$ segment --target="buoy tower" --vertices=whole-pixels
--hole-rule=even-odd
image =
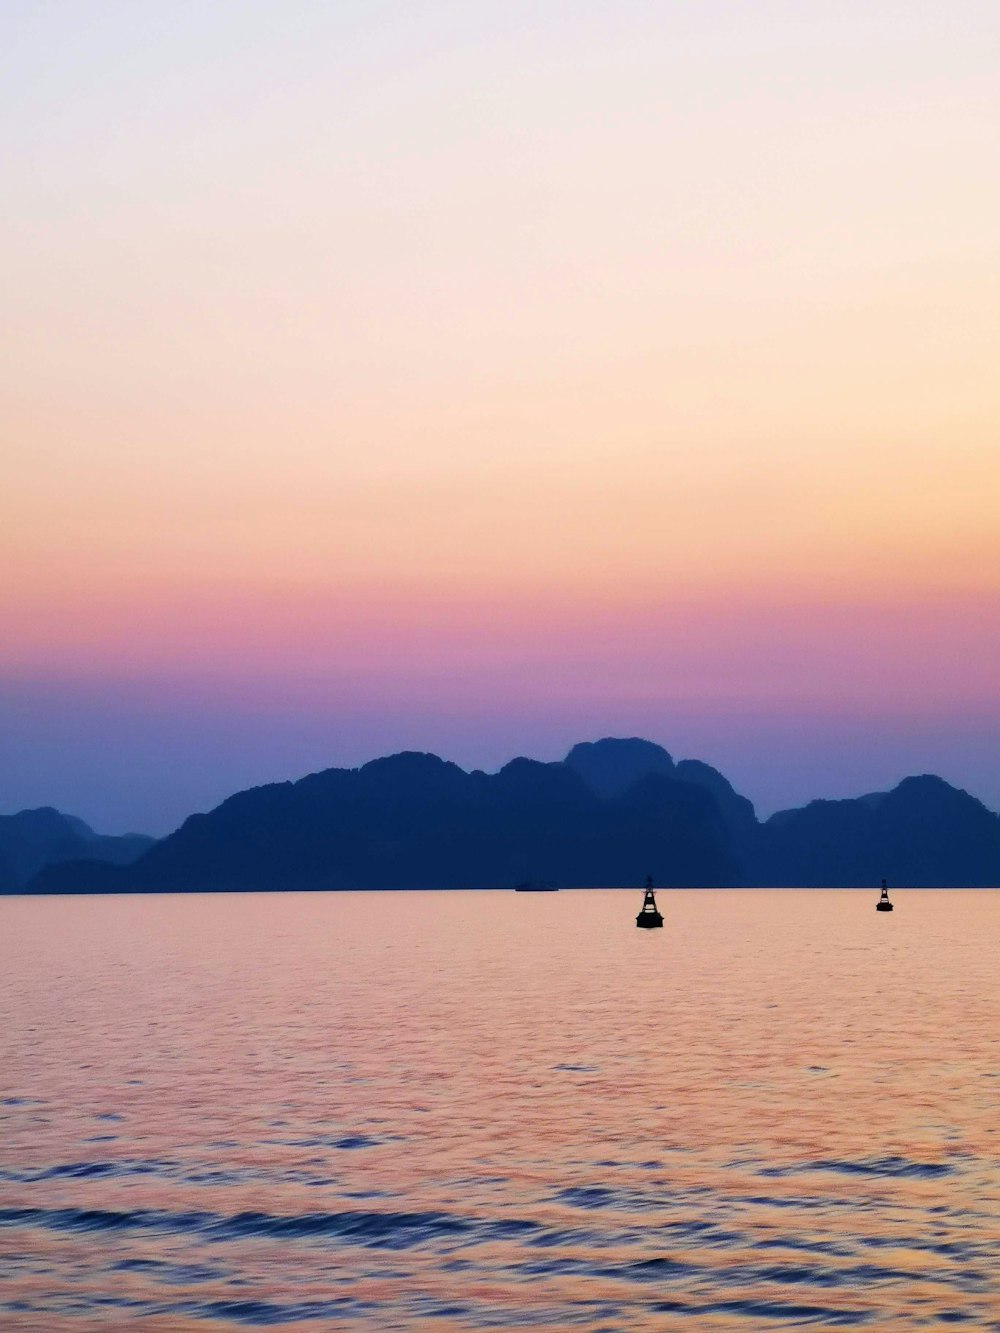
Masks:
[[[880,912],[889,912],[893,911],[893,905],[889,899],[888,895],[887,882],[883,878],[880,898],[876,906],[876,910]]]
[[[636,918],[636,927],[649,929],[663,927],[663,917],[657,907],[653,890],[652,876],[647,876],[643,903],[640,911]]]

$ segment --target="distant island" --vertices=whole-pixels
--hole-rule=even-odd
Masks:
[[[916,887],[1000,887],[1000,818],[967,793],[932,775],[908,777],[892,790],[845,800],[818,800],[759,821],[752,806],[715,768],[696,760],[675,761],[665,749],[644,739],[607,739],[575,745],[561,763],[517,758],[496,773],[468,772],[431,754],[406,752],[375,760],[357,769],[334,769],[237,793],[209,813],[191,815],[176,832],[157,842],[143,837],[103,838],[75,819],[47,809],[0,818],[0,893],[487,888],[538,882],[563,887],[640,886],[648,873],[658,885],[699,887],[872,886],[881,881]]]
[[[83,820],[50,807],[43,807],[0,817],[0,894],[22,891],[43,868],[50,871],[60,864],[70,862],[92,865],[125,865],[134,861],[155,844],[154,838],[138,834],[115,836],[99,835]]]

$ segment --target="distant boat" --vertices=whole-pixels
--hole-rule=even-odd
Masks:
[[[641,909],[636,918],[636,927],[648,929],[663,927],[663,917],[657,907],[653,890],[653,882],[651,876],[647,876],[643,904]]]
[[[515,886],[515,892],[558,892],[558,886],[551,884],[541,884],[530,882],[523,882]]]
[[[888,895],[887,882],[883,878],[880,898],[876,906],[876,910],[880,912],[889,912],[893,911],[893,905],[889,899]]]

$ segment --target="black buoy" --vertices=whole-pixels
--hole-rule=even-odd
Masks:
[[[657,908],[654,894],[652,877],[647,875],[643,903],[640,911],[636,918],[637,927],[649,929],[663,926],[663,917]]]
[[[888,895],[887,882],[883,878],[880,898],[876,906],[876,910],[880,912],[889,912],[893,911],[893,905],[889,899]]]

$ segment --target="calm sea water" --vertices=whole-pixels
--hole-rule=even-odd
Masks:
[[[442,893],[0,900],[0,1326],[5,1330],[225,1330],[259,1326],[354,1330],[602,1329],[930,1328],[947,1325],[1000,1329],[1000,892],[896,892],[893,916],[875,914],[876,891],[662,892],[663,931],[635,930],[636,893]]]

